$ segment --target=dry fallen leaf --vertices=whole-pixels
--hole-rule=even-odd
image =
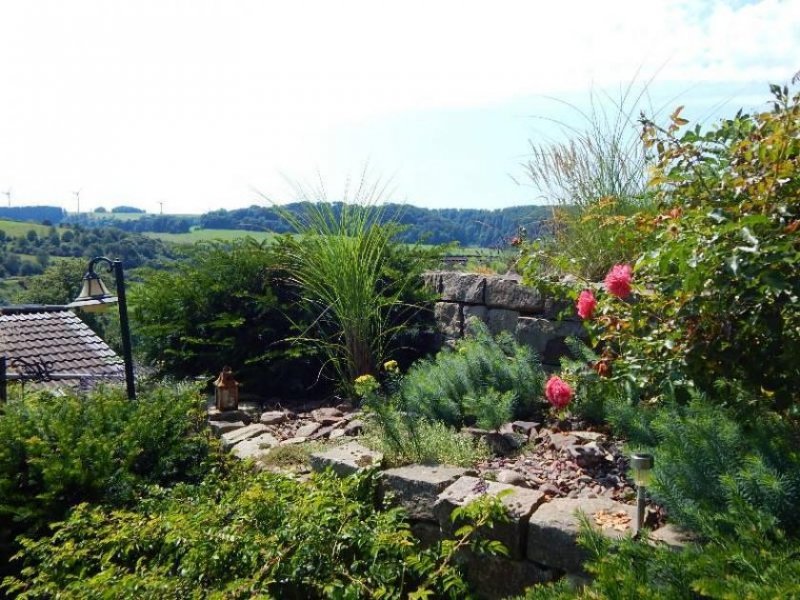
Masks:
[[[628,530],[631,519],[629,515],[624,510],[614,511],[610,511],[603,509],[593,514],[593,518],[596,525],[602,528],[612,528],[617,531],[624,532]]]

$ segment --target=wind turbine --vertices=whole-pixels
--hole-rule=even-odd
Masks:
[[[2,193],[7,196],[8,203],[8,207],[11,207],[11,198],[12,188],[8,188],[7,190]]]
[[[77,191],[73,191],[72,193],[75,197],[77,205],[77,214],[80,214],[80,194],[82,190],[82,188]]]
[[[160,206],[160,215],[163,215],[163,206],[165,203],[165,201],[161,200],[163,201],[157,201],[157,202]]]

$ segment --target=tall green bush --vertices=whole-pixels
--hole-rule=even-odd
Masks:
[[[144,359],[159,366],[162,373],[179,378],[215,374],[227,363],[248,391],[297,394],[305,391],[315,380],[321,363],[307,352],[285,341],[294,334],[292,323],[301,328],[305,322],[305,313],[285,281],[285,274],[280,268],[276,246],[246,238],[228,243],[210,242],[195,245],[182,260],[169,270],[148,271],[131,291],[132,321]]]

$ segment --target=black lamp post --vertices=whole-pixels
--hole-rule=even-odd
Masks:
[[[127,395],[130,400],[136,400],[130,332],[128,320],[124,278],[122,263],[119,259],[112,260],[105,257],[95,257],[89,263],[87,271],[83,278],[83,286],[79,297],[66,306],[73,308],[77,308],[90,312],[99,312],[104,310],[111,304],[118,303]],[[113,296],[97,274],[95,269],[98,264],[106,265],[110,272],[114,273],[117,295]]]

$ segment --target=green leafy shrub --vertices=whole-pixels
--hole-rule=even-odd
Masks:
[[[466,548],[499,554],[503,549],[496,543],[477,539],[477,529],[504,518],[502,505],[491,497],[457,511],[454,517],[468,520],[454,538],[430,550],[421,551],[399,509],[382,510],[375,502],[378,474],[370,472],[342,479],[330,473],[312,476],[306,484],[278,474],[255,474],[239,468],[225,479],[211,477],[198,486],[179,486],[142,502],[135,510],[110,510],[81,504],[50,538],[24,541],[20,557],[25,564],[20,577],[7,579],[3,585],[21,599],[46,597],[181,598],[215,597],[236,598],[464,598],[469,591],[456,566],[456,556]]]
[[[123,505],[134,501],[146,486],[168,485],[178,481],[198,479],[205,461],[213,450],[203,419],[203,401],[196,388],[184,385],[165,384],[151,389],[140,389],[137,402],[128,401],[122,389],[110,388],[98,389],[84,398],[72,395],[56,396],[46,393],[29,394],[0,406],[0,510],[0,521],[14,524],[10,534],[42,532],[48,523],[62,519],[71,507],[82,502]]]
[[[535,414],[540,410],[544,376],[540,365],[532,350],[516,343],[510,335],[502,334],[493,339],[484,324],[476,319],[470,321],[470,335],[457,342],[455,351],[443,350],[432,360],[420,360],[410,368],[400,384],[398,394],[398,407],[411,415],[457,427],[480,419],[487,425],[498,427],[498,421]]]
[[[796,508],[800,503],[800,455],[797,444],[800,434],[797,428],[764,411],[752,414],[753,420],[744,424],[729,412],[698,396],[686,407],[674,406],[660,411],[651,421],[652,436],[658,441],[655,450],[659,457],[654,472],[653,494],[670,510],[671,519],[696,531],[708,530],[708,520],[730,511],[735,504],[742,503],[774,520],[775,524],[792,535],[800,535],[800,526],[796,518]]]
[[[774,86],[774,110],[753,115],[739,114],[703,132],[699,126],[679,134],[687,122],[674,113],[669,129],[661,129],[645,119],[645,141],[658,152],[652,182],[663,209],[653,236],[658,245],[640,257],[635,266],[636,293],[631,302],[609,297],[600,300],[599,316],[592,324],[594,337],[616,354],[615,371],[635,384],[645,399],[664,394],[669,387],[697,387],[711,394],[716,381],[723,377],[749,390],[748,403],[737,408],[746,416],[754,402],[795,417],[798,412],[800,372],[800,312],[797,300],[800,294],[800,246],[797,235],[800,219],[800,96]]]

